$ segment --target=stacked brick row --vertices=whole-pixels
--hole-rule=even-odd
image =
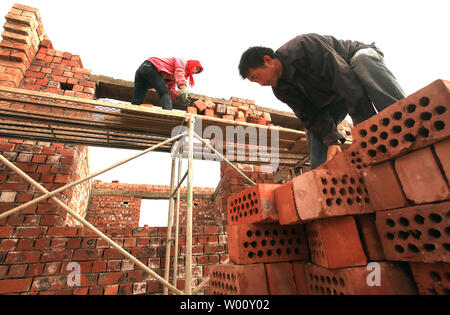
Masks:
[[[37,9],[18,4],[14,4],[12,8],[5,17],[4,31],[2,33],[2,40],[0,43],[0,84],[4,86],[14,87],[18,87],[23,79],[28,68],[33,60],[35,55],[39,49],[39,45],[48,41],[42,25],[40,14]]]
[[[138,226],[140,217],[141,201],[146,192],[170,194],[170,186],[162,185],[128,184],[115,181],[107,183],[95,180],[92,183],[92,192],[90,196],[89,211],[85,218],[90,222],[95,222],[96,226],[111,227],[125,226],[130,227]],[[214,205],[212,198],[206,198],[201,194],[206,194],[212,196],[215,190],[213,188],[199,187],[194,187],[193,212],[193,224],[197,226],[207,226],[216,225],[215,215],[212,209]],[[187,202],[186,195],[187,191],[187,187],[180,187],[180,208],[179,221],[182,226],[186,225]],[[152,209],[149,211],[157,211]]]
[[[232,97],[230,101],[226,102],[214,102],[210,99],[197,99],[192,105],[187,107],[187,113],[204,115],[210,117],[220,118],[229,120],[270,126],[272,125],[270,113],[264,112],[256,109],[255,101],[236,97]]]
[[[354,128],[355,148],[363,165],[367,165],[363,172],[370,198],[373,202],[376,220],[376,226],[386,260],[406,262],[409,266],[420,294],[450,294],[450,196],[449,191],[450,167],[450,130],[450,81],[438,80],[406,98],[396,103],[379,114],[377,118],[372,118]]]
[[[282,185],[260,184],[233,194],[228,198],[228,242],[231,264],[212,267],[210,294],[261,294],[261,288],[268,294],[448,294],[450,267],[449,261],[450,241],[449,161],[450,141],[447,127],[450,123],[448,108],[450,101],[449,82],[438,80],[425,88],[398,102],[353,129],[353,144],[321,167],[298,176]],[[258,284],[254,285],[247,284],[253,281]]]
[[[95,82],[89,80],[89,75],[92,70],[84,69],[81,61],[80,56],[58,50],[54,50],[50,41],[46,44],[41,46],[25,74],[25,78],[21,83],[20,87],[26,89],[63,95],[90,99],[94,99],[95,91]]]
[[[88,147],[64,144],[0,138],[0,154],[7,159],[33,179],[50,191],[55,190],[79,178],[80,174],[84,174],[88,171],[86,159],[75,159],[75,157],[86,156]],[[0,214],[43,195],[38,189],[24,180],[15,172],[2,163],[0,167]],[[0,225],[51,226],[57,226],[65,223],[70,225],[74,224],[64,211],[55,205],[52,200],[46,199],[0,221]],[[88,195],[90,190],[90,183],[86,182],[80,186],[71,188],[57,195],[58,198],[75,209],[78,214],[83,216],[86,211]]]
[[[0,294],[51,295],[113,295],[154,294],[163,293],[161,284],[129,260],[125,258],[115,249],[85,227],[20,226],[9,225],[0,227]],[[167,229],[155,227],[147,228],[138,227],[132,228],[123,227],[121,228],[98,228],[106,235],[161,276],[164,277],[165,256]],[[197,286],[210,266],[224,261],[229,257],[225,252],[225,235],[219,227],[197,227],[193,236],[193,266],[192,271],[193,281]],[[184,290],[185,270],[184,266],[185,244],[181,243],[179,250],[179,262],[177,288]],[[185,238],[186,232],[184,228],[180,231],[181,241]]]

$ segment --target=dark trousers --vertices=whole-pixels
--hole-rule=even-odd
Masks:
[[[137,105],[144,103],[147,91],[151,87],[155,88],[160,97],[162,109],[172,110],[172,100],[171,100],[167,85],[161,75],[156,68],[150,61],[146,60],[140,66],[136,71],[135,76],[133,96],[132,104]]]
[[[355,126],[361,122],[376,114],[399,100],[404,98],[405,94],[394,76],[384,64],[383,56],[375,50],[371,48],[359,50],[350,61],[350,65],[360,80],[367,94],[368,98],[373,105],[368,108],[360,108],[355,112],[350,114]],[[310,152],[311,166],[313,170],[326,161],[328,147],[324,145],[318,137],[311,133],[307,132],[307,140]],[[337,106],[329,109],[330,114],[333,118],[336,126],[342,122],[348,113],[344,106]]]

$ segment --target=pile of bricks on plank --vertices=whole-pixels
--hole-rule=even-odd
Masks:
[[[232,97],[230,101],[221,103],[215,102],[208,98],[195,100],[191,106],[187,107],[186,113],[199,114],[211,117],[219,118],[236,121],[271,126],[272,126],[270,113],[264,112],[256,109],[255,101],[236,97]]]
[[[450,82],[438,80],[400,101],[352,129],[353,141],[351,146],[317,169],[304,173],[281,185],[259,184],[232,195],[228,198],[228,225],[227,229],[230,263],[212,266],[209,273],[210,281],[209,294],[388,294],[450,294],[450,192],[448,182],[450,175]]]

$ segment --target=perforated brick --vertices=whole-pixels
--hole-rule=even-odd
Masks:
[[[410,267],[414,280],[421,295],[450,295],[450,264],[446,263],[433,263],[429,264],[425,263],[410,263]]]
[[[329,269],[309,263],[305,266],[306,274],[306,280],[310,294],[315,295],[415,295],[417,291],[414,283],[405,270],[396,263],[390,262],[378,262],[374,269],[372,266],[356,267],[337,269]],[[379,282],[376,282],[377,279],[374,273],[378,271]]]
[[[305,232],[304,225],[298,225],[282,226],[276,223],[269,224],[230,225],[228,225],[227,230],[228,248],[231,261],[237,264],[247,264],[267,262],[278,262],[308,259],[309,256]]]
[[[208,294],[215,295],[268,295],[267,280],[264,264],[242,265],[223,264],[221,265],[214,265],[209,267],[210,286]]]
[[[322,218],[352,214],[360,214],[373,212],[363,178],[351,175],[339,170],[316,169],[305,173],[293,179],[293,188],[296,207],[300,219],[304,221],[313,219]]]
[[[359,149],[363,163],[369,165],[394,158],[400,155],[408,152],[434,143],[450,136],[450,82],[442,80],[437,80],[424,88],[385,109],[378,114],[359,124],[353,128],[352,133],[354,142],[359,144]]]
[[[442,203],[417,206],[376,213],[376,224],[382,244],[386,259],[390,260],[424,262],[450,262],[450,202],[448,201]]]
[[[274,222],[278,221],[278,216],[275,205],[274,189],[281,185],[276,184],[257,184],[238,193],[233,194],[228,197],[228,225],[237,224],[242,224]]]
[[[362,246],[354,218],[351,216],[340,217],[316,220],[306,224],[307,236],[311,257],[311,261],[315,264],[328,268],[338,268],[354,266],[362,266],[366,264],[367,260],[364,252]]]

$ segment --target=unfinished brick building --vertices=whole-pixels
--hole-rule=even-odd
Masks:
[[[0,294],[159,294],[163,293],[214,294],[448,294],[450,289],[449,139],[449,82],[438,80],[354,128],[342,125],[341,131],[354,141],[340,155],[312,172],[302,163],[307,155],[305,138],[301,123],[294,115],[256,106],[251,100],[233,97],[229,101],[195,94],[193,107],[184,108],[175,102],[174,107],[184,112],[167,112],[151,106],[136,106],[98,101],[107,98],[130,101],[133,83],[92,74],[83,66],[79,56],[57,50],[46,36],[38,9],[15,4],[7,15],[0,45],[0,231]],[[167,140],[173,127],[181,125],[194,128],[192,116],[202,120],[203,129],[213,125],[255,126],[259,132],[277,130],[279,137],[279,168],[269,169],[262,160],[250,160],[250,146],[241,151],[242,163],[221,162],[221,180],[216,188],[181,188],[179,198],[173,199],[177,179],[172,171],[172,186],[139,185],[131,183],[106,183],[89,179],[88,145],[145,150],[154,147],[170,156],[175,148]],[[141,199],[172,199],[172,216],[179,202],[179,227],[139,227]],[[184,156],[200,157],[205,147],[183,144]],[[145,103],[159,105],[156,93],[149,93]],[[102,237],[78,218],[83,219],[107,236]],[[174,287],[161,284],[164,276]],[[14,167],[29,177],[25,180]],[[42,199],[29,205],[36,198]]]

